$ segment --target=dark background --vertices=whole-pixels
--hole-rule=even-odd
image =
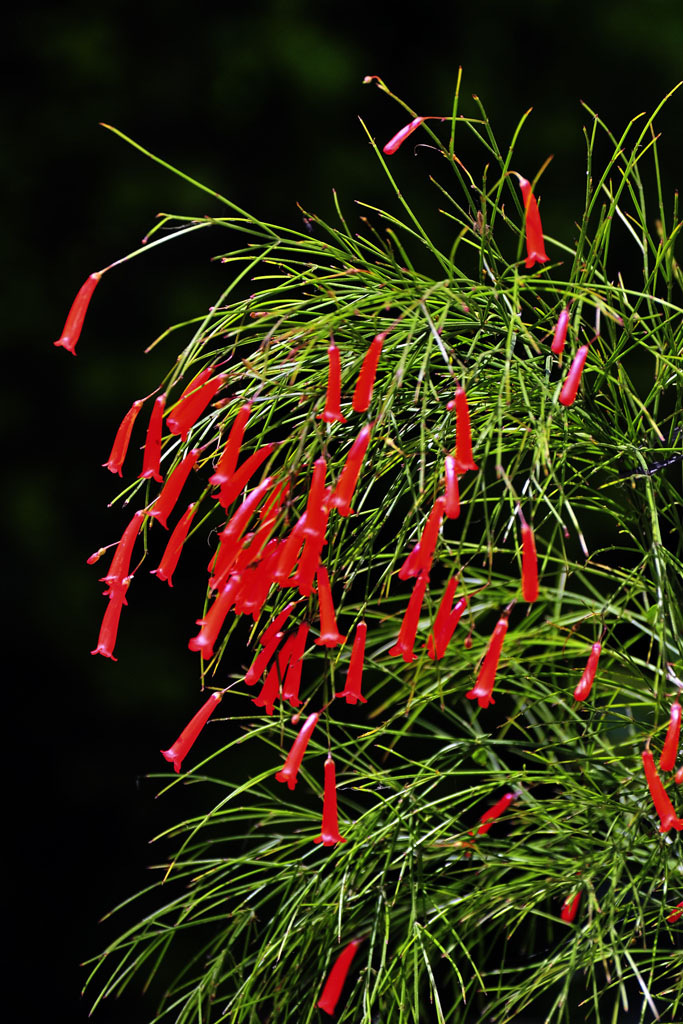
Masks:
[[[169,3],[38,4],[6,25],[3,149],[4,341],[5,536],[8,542],[5,587],[6,782],[4,816],[10,838],[4,921],[16,956],[13,980],[25,982],[29,1004],[73,1022],[85,1020],[89,1007],[78,995],[85,976],[78,963],[97,952],[110,933],[96,922],[110,907],[146,883],[152,835],[173,818],[173,798],[161,807],[145,774],[162,768],[158,749],[170,744],[197,706],[197,658],[184,647],[201,601],[201,580],[180,574],[174,592],[152,578],[140,584],[121,628],[117,663],[91,656],[104,606],[97,569],[84,564],[91,551],[118,538],[129,516],[107,506],[117,492],[116,480],[103,469],[116,427],[133,399],[152,391],[181,346],[173,337],[148,357],[142,351],[166,326],[210,306],[226,280],[226,270],[209,259],[232,244],[229,235],[209,232],[155,250],[105,276],[95,294],[76,358],[53,347],[74,295],[86,276],[135,248],[160,211],[219,213],[220,207],[97,126],[108,122],[260,216],[301,227],[297,204],[332,218],[331,187],[352,219],[355,198],[386,205],[392,201],[358,119],[359,114],[382,145],[407,119],[388,97],[361,79],[375,73],[420,113],[448,113],[459,65],[464,65],[463,96],[479,93],[500,139],[506,142],[524,109],[535,107],[519,147],[519,167],[531,179],[550,152],[556,157],[544,175],[542,193],[553,198],[555,225],[578,218],[584,185],[582,98],[618,133],[637,112],[651,109],[683,75],[683,7],[672,0],[490,2],[484,5],[424,1],[400,15],[395,4],[270,0],[250,6]],[[683,178],[682,96],[676,96],[661,119],[665,183],[669,193]],[[95,1020],[136,1024],[152,1015],[137,992],[100,1010]],[[416,192],[423,173],[408,145],[394,159],[402,181]],[[431,201],[430,185],[419,186],[423,207]]]

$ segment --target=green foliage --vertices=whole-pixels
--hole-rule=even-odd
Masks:
[[[450,123],[426,122],[404,147],[426,139],[441,159],[433,184],[452,232],[449,249],[439,248],[398,184],[404,152],[388,159],[375,147],[396,201],[389,211],[365,208],[361,231],[352,230],[336,198],[335,225],[308,213],[301,233],[261,222],[222,197],[229,215],[200,219],[164,214],[149,238],[212,226],[240,232],[245,244],[221,257],[233,279],[210,311],[172,329],[193,332],[162,386],[170,409],[194,373],[211,364],[227,375],[226,388],[182,442],[166,435],[162,463],[167,474],[191,448],[201,447],[198,476],[207,481],[241,403],[254,402],[241,457],[275,442],[263,472],[292,485],[275,530],[283,538],[305,509],[314,459],[327,459],[328,483],[337,479],[362,424],[372,423],[371,442],[348,518],[330,512],[324,556],[346,645],[327,650],[309,643],[301,692],[308,712],[325,709],[305,755],[294,793],[273,779],[299,729],[280,702],[271,718],[253,707],[243,680],[260,632],[293,595],[275,585],[257,625],[230,615],[214,658],[201,662],[202,685],[228,689],[209,733],[218,750],[169,785],[198,785],[213,795],[210,807],[158,836],[170,853],[141,902],[145,913],[98,957],[89,985],[107,997],[139,978],[161,994],[157,1020],[185,1022],[319,1020],[316,1004],[326,974],[344,943],[362,937],[338,1011],[340,1022],[514,1021],[534,1012],[548,1021],[681,1019],[683,955],[668,915],[683,896],[677,831],[661,834],[640,757],[649,740],[660,754],[681,654],[681,474],[683,383],[682,278],[673,250],[682,223],[661,195],[654,117],[634,119],[618,138],[588,108],[585,213],[560,241],[546,237],[550,262],[527,270],[522,259],[526,220],[515,173],[515,140],[500,146],[482,108],[464,115],[457,94]],[[467,389],[477,471],[461,476],[461,515],[443,522],[411,662],[390,655],[414,583],[396,578],[443,486],[444,458],[455,445],[455,414],[446,407],[457,384]],[[424,646],[447,580],[456,572],[469,606],[442,660],[431,661]],[[514,601],[495,685],[495,705],[483,710],[467,698],[496,619]],[[317,847],[324,758],[329,748],[336,762],[343,845]],[[333,697],[343,686],[355,623],[368,622],[363,704],[349,707]],[[541,588],[538,602],[521,601],[519,505],[535,532]],[[350,400],[370,339],[386,333],[369,415],[352,413]],[[323,424],[330,336],[341,353],[343,423]],[[572,352],[590,345],[579,397],[569,408],[557,402]],[[594,641],[604,646],[591,696],[579,704],[572,696]],[[207,535],[224,521],[206,482],[192,532]],[[487,834],[476,833],[478,820],[507,789],[517,798]],[[569,304],[568,345],[560,361],[549,352],[555,323]],[[122,493],[148,507],[158,489],[138,479]],[[298,604],[291,621],[318,623],[316,594]],[[563,902],[579,890],[582,898],[574,924],[559,919]],[[161,552],[158,527],[145,520],[146,552]],[[535,180],[543,214],[554,198]],[[662,772],[671,800],[682,801]]]

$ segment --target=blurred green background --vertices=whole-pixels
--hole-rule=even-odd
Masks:
[[[459,64],[463,66],[463,96],[480,95],[499,138],[506,143],[524,110],[534,107],[518,148],[517,167],[531,179],[550,152],[555,156],[542,181],[548,230],[568,237],[581,210],[585,174],[582,99],[619,133],[633,114],[650,109],[683,77],[683,6],[671,0],[489,2],[484,5],[422,1],[409,15],[386,3],[264,0],[251,6],[167,3],[37,4],[8,21],[3,112],[5,389],[2,406],[9,469],[4,502],[9,578],[5,587],[8,665],[4,682],[12,701],[6,720],[14,779],[5,791],[11,844],[9,893],[16,977],[32,982],[31,1001],[74,1022],[87,1019],[79,962],[99,949],[109,933],[96,919],[148,880],[149,838],[173,818],[180,799],[154,802],[156,784],[143,777],[162,768],[159,747],[169,745],[197,706],[197,659],[184,647],[201,604],[203,579],[181,572],[173,592],[151,577],[137,585],[120,630],[117,664],[91,656],[104,606],[97,569],[84,563],[91,551],[118,538],[129,517],[106,504],[116,495],[116,480],[103,469],[118,423],[133,399],[151,391],[179,350],[173,337],[148,357],[142,350],[169,324],[196,314],[214,301],[229,273],[210,258],[233,244],[229,235],[211,231],[156,250],[106,276],[95,295],[76,359],[52,346],[84,277],[136,247],[159,211],[218,213],[220,208],[97,126],[108,122],[261,217],[301,227],[297,205],[331,218],[333,186],[352,221],[355,199],[390,206],[392,199],[358,117],[382,145],[407,119],[391,100],[361,79],[375,73],[421,114],[449,113]],[[683,177],[682,95],[677,95],[660,119],[664,180],[669,196]],[[407,144],[391,166],[423,210],[439,203],[426,178],[434,163]],[[135,1024],[151,1014],[139,993],[99,1010],[97,1020]]]

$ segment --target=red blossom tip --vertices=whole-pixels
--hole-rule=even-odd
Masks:
[[[75,356],[75,348],[81,333],[86,313],[95,288],[102,276],[101,272],[96,272],[89,276],[79,290],[74,300],[68,315],[60,338],[54,342],[55,346],[65,348]]]

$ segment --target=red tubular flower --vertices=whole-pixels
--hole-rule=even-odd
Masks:
[[[167,519],[172,512],[191,471],[195,465],[200,453],[200,449],[192,449],[174,469],[168,478],[161,492],[153,506],[148,512],[149,516],[156,517],[164,528],[168,529]]]
[[[204,386],[210,379],[215,367],[210,365],[198,372],[191,380],[182,392],[177,402],[180,403],[190,395],[196,392]]]
[[[445,516],[450,519],[458,518],[460,514],[460,501],[456,461],[455,457],[449,454],[445,458]]]
[[[487,811],[480,817],[480,824],[477,830],[478,835],[487,833],[491,828],[494,821],[499,818],[512,802],[517,799],[519,794],[514,792],[508,792],[502,797]]]
[[[353,513],[350,504],[360,473],[361,467],[369,442],[372,424],[366,424],[361,430],[348,453],[345,464],[335,489],[329,500],[329,506],[335,508],[342,517]]]
[[[326,846],[330,846],[348,841],[340,836],[338,822],[335,766],[332,757],[328,755],[324,768],[324,791],[321,836],[315,837],[314,842]]]
[[[329,363],[327,391],[324,412],[316,417],[330,423],[337,421],[343,423],[347,421],[341,412],[341,371],[339,350],[333,340],[327,350]]]
[[[654,762],[653,756],[650,750],[646,749],[642,754],[643,765],[648,786],[656,811],[660,818],[660,833],[667,833],[672,827],[679,831],[683,829],[683,819],[677,818],[672,804],[658,775]]]
[[[672,703],[670,714],[670,719],[665,740],[659,762],[659,769],[667,771],[673,770],[677,756],[679,741],[681,722],[681,705],[677,700]]]
[[[161,580],[165,581],[172,587],[172,576],[177,566],[183,545],[186,539],[196,508],[196,503],[192,503],[188,507],[171,534],[162,557],[158,569],[150,571]]]
[[[174,772],[179,773],[182,762],[187,755],[215,708],[222,698],[222,692],[213,692],[187,725],[173,745],[166,750],[161,751],[162,755],[169,762],[173,762]]]
[[[683,915],[683,909],[677,909],[679,908],[683,908],[683,901],[681,901],[675,906],[678,908],[668,915],[666,919],[668,923],[672,924],[677,922]]]
[[[553,340],[551,346],[551,351],[557,355],[561,355],[564,349],[569,319],[569,307],[565,307],[560,314],[555,328]]]
[[[353,959],[362,940],[353,939],[337,957],[323,988],[317,1007],[330,1015],[334,1014],[337,1003],[339,999]]]
[[[314,641],[316,645],[330,647],[345,643],[346,636],[341,635],[338,630],[327,569],[321,564],[316,573],[317,578],[321,636]]]
[[[476,683],[472,690],[466,693],[466,699],[477,699],[480,708],[485,708],[495,702],[492,696],[495,678],[504,640],[508,627],[508,611],[506,610],[496,624],[480,667]]]
[[[257,706],[265,708],[266,712],[270,717],[273,714],[275,702],[279,696],[280,684],[280,674],[278,670],[278,663],[274,662],[271,666],[267,674],[260,693],[251,701]]]
[[[255,622],[258,620],[269,593],[272,583],[272,576],[279,553],[279,542],[273,538],[267,545],[262,557],[251,567],[242,571],[243,582],[239,600],[236,605],[237,614],[251,614]],[[247,550],[247,555],[251,550],[251,545]]]
[[[310,714],[299,732],[286,759],[284,767],[276,773],[275,780],[282,782],[286,782],[290,790],[295,789],[298,771],[307,746],[313,731],[319,719],[320,712]]]
[[[581,891],[579,890],[575,895],[567,897],[564,901],[562,906],[560,915],[562,920],[568,923],[573,922],[578,911],[581,898]]]
[[[63,347],[76,356],[75,348],[81,333],[86,313],[95,288],[102,275],[99,271],[89,276],[79,290],[74,300],[68,315],[60,338],[54,342],[54,346]]]
[[[122,466],[126,456],[134,423],[137,416],[145,400],[136,400],[124,417],[117,431],[108,461],[103,465],[112,472],[122,476]]]
[[[283,632],[278,632],[270,638],[268,642],[258,654],[245,675],[245,683],[250,686],[255,684],[262,674],[278,646],[283,636]]]
[[[421,537],[418,543],[418,552],[415,558],[414,566],[419,571],[430,572],[433,556],[442,522],[446,504],[446,498],[442,496],[436,499],[425,524]]]
[[[567,407],[571,406],[576,398],[577,393],[588,352],[588,345],[583,345],[577,351],[574,357],[559,396],[559,402]]]
[[[203,660],[210,660],[214,655],[214,645],[227,615],[235,600],[240,584],[239,575],[233,575],[222,588],[203,619],[197,620],[197,624],[202,627],[198,635],[189,640],[188,647],[191,651],[200,652]]]
[[[108,594],[113,594],[118,590],[127,586],[126,581],[130,574],[130,563],[134,544],[145,516],[144,511],[140,510],[133,515],[118,544],[111,562],[107,575],[99,580],[109,585]]]
[[[299,627],[293,641],[286,675],[283,684],[282,699],[288,701],[294,707],[300,706],[299,693],[303,662],[303,657],[306,647],[309,629],[308,623],[302,622]]]
[[[263,446],[246,459],[226,483],[222,485],[218,499],[221,506],[226,510],[238,496],[261,465],[272,453],[274,449],[274,445],[270,443]]]
[[[401,567],[398,572],[398,578],[404,581],[410,578],[418,576],[421,572],[420,565],[420,546],[418,541],[414,546]]]
[[[595,642],[592,647],[586,666],[578,684],[577,685],[574,692],[574,698],[578,701],[584,701],[590,694],[596,672],[601,652],[601,642]]]
[[[146,479],[151,478],[158,482],[164,482],[160,472],[160,462],[162,427],[162,421],[166,397],[163,393],[155,401],[150,418],[146,438],[143,459],[143,469],[138,478]]]
[[[327,464],[325,459],[321,457],[315,460],[311,483],[307,500],[306,513],[306,524],[304,531],[307,536],[317,536],[322,532],[323,524],[323,500],[325,488],[325,480]]]
[[[406,139],[424,122],[425,117],[417,117],[405,126],[388,141],[383,148],[384,154],[391,155],[395,153]]]
[[[545,253],[542,225],[537,202],[528,180],[517,174],[518,181],[523,197],[525,212],[525,232],[527,255],[525,262],[525,268],[531,268],[536,262],[541,263],[548,262],[549,258]]]
[[[428,572],[422,572],[417,578],[399,631],[399,635],[396,644],[387,652],[391,656],[401,656],[405,662],[411,662],[418,659],[413,650],[418,626],[420,612],[429,578]]]
[[[343,691],[336,694],[338,698],[344,697],[347,704],[355,704],[359,700],[366,703],[366,698],[362,696],[361,687],[367,629],[366,623],[361,621],[357,626],[349,666]]]
[[[111,592],[101,625],[97,646],[90,654],[100,654],[115,661],[113,651],[115,646],[122,607],[127,604],[126,597],[128,583]]]
[[[378,363],[381,353],[386,334],[380,332],[373,340],[364,358],[360,373],[356,383],[352,403],[353,410],[358,413],[365,412],[369,407],[371,401]]]
[[[481,823],[477,829],[477,836],[483,836],[493,824],[496,818],[500,818],[501,814],[509,808],[510,804],[520,795],[517,793],[506,793],[502,798],[480,816],[479,820]]]
[[[674,782],[678,785],[683,784],[683,766],[676,771],[674,778]]]
[[[286,481],[275,486],[259,512],[259,517],[261,524],[255,533],[250,544],[250,550],[253,550],[255,556],[259,554],[262,548],[267,544],[275,526],[280,509],[289,492],[290,484]]]
[[[220,589],[229,574],[246,567],[252,560],[249,547],[244,548],[242,536],[249,520],[273,480],[268,476],[258,485],[240,505],[219,535],[220,545],[212,562],[213,574],[209,581],[210,589]]]
[[[465,389],[459,386],[455,392],[456,426],[456,436],[455,459],[456,472],[461,475],[470,470],[478,470],[478,466],[473,459],[469,411]]]
[[[296,605],[297,601],[292,601],[287,604],[283,610],[279,613],[268,627],[264,631],[259,638],[258,643],[263,646],[267,646],[276,633],[280,632],[285,622]]]
[[[444,655],[451,638],[467,605],[467,597],[463,597],[456,603],[455,608],[451,608],[453,597],[458,584],[457,576],[449,580],[438,608],[433,630],[428,639],[427,644],[429,657],[433,660],[440,660]]]
[[[252,406],[252,402],[246,402],[239,410],[232,425],[224,450],[217,465],[214,473],[209,479],[209,483],[214,486],[221,487],[228,481],[235,471],[246,426]]]
[[[306,537],[296,573],[292,581],[298,588],[301,597],[308,597],[313,593],[315,576],[320,565],[322,549],[325,543],[324,534],[326,529],[328,512],[324,511],[321,529],[323,531],[318,535],[311,537]]]
[[[521,526],[522,544],[522,595],[524,600],[529,603],[536,602],[538,595],[538,573],[535,541],[532,529],[527,523],[523,522]]]
[[[296,563],[305,540],[306,514],[304,513],[293,527],[288,537],[283,541],[276,569],[273,575],[273,581],[282,586],[288,586],[290,574]]]
[[[215,377],[198,385],[196,384],[197,378],[180,398],[174,408],[167,416],[166,423],[171,434],[180,436],[183,443],[184,443],[190,430],[194,425],[212,400],[227,378],[224,374],[220,374]]]

